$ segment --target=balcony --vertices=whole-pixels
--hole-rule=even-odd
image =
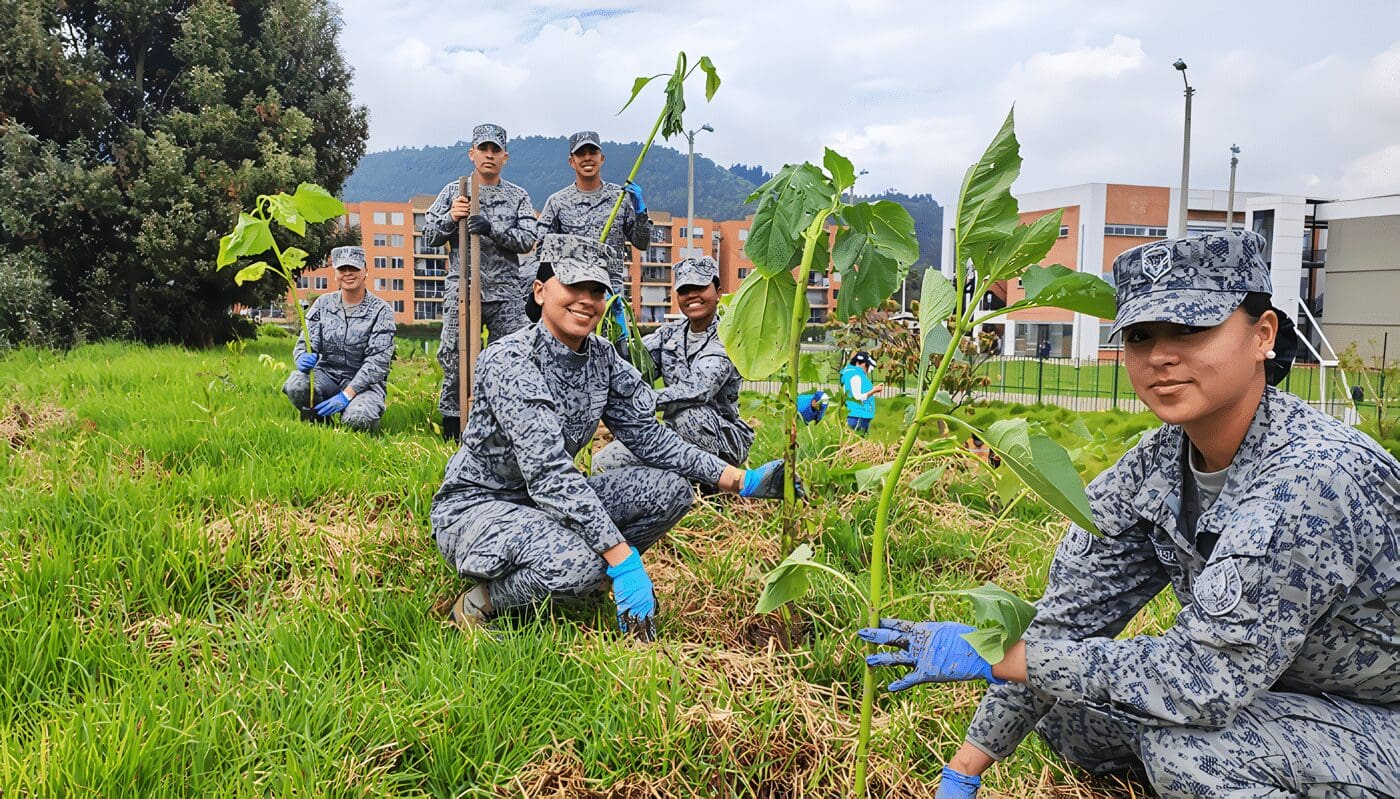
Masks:
[[[828,306],[828,297],[826,291],[822,290],[810,290],[806,292],[808,305],[813,308],[824,307]]]
[[[672,240],[671,235],[671,228],[657,226],[652,228],[651,237],[652,244],[670,244]]]
[[[643,305],[664,305],[669,307],[671,302],[671,291],[669,287],[655,286],[643,286],[640,295],[640,300]]]
[[[446,248],[442,246],[434,247],[430,247],[423,244],[421,238],[415,237],[415,242],[414,253],[417,255],[446,255]]]
[[[641,279],[642,283],[652,283],[665,284],[669,285],[672,281],[672,271],[670,267],[643,266],[642,269]]]
[[[647,249],[643,255],[643,261],[650,263],[658,263],[671,264],[671,251],[669,247],[662,247],[652,246]]]
[[[446,262],[428,262],[427,265],[416,264],[413,273],[415,277],[430,278],[443,278],[447,275]],[[437,268],[439,263],[442,268]]]
[[[429,280],[426,281],[414,280],[414,295],[415,299],[443,299],[445,288],[445,281]]]

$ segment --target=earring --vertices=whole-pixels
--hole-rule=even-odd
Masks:
[[[1276,358],[1276,354],[1275,350],[1271,349],[1266,352],[1266,359],[1272,360]]]

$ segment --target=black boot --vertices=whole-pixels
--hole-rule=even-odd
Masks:
[[[441,425],[442,437],[445,442],[460,443],[460,417],[443,415]]]

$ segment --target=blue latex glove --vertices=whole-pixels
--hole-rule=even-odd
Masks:
[[[934,799],[975,799],[981,784],[980,777],[965,775],[946,765],[942,770],[939,785]]]
[[[637,184],[629,180],[623,188],[628,194],[633,206],[635,212],[640,215],[647,213],[647,208],[643,196],[642,188]]]
[[[315,410],[318,416],[325,417],[342,412],[347,407],[350,402],[350,398],[342,391],[332,397],[315,406]]]
[[[624,342],[628,340],[630,336],[630,332],[627,324],[626,311],[624,304],[627,301],[621,295],[610,295],[610,311],[612,315],[614,324],[618,332],[617,341]]]
[[[619,625],[623,632],[632,632],[647,641],[654,639],[654,630],[656,605],[653,584],[646,571],[640,555],[636,548],[631,548],[631,554],[622,563],[606,568],[607,575],[611,578]]]
[[[745,470],[744,477],[739,494],[743,497],[782,499],[785,469],[783,459],[768,462],[756,468]],[[805,498],[805,492],[799,479],[794,478],[795,498]]]
[[[296,366],[299,371],[304,374],[309,374],[313,369],[319,359],[319,354],[315,353],[304,353],[296,358]]]
[[[886,689],[896,692],[921,683],[934,682],[966,681],[980,679],[996,684],[1005,682],[993,676],[991,664],[980,656],[962,636],[975,628],[960,623],[934,621],[914,623],[898,619],[882,618],[879,628],[862,628],[857,635],[866,642],[900,647],[902,651],[877,653],[867,656],[866,661],[869,666],[903,665],[912,668],[905,676],[890,683]]]
[[[804,422],[812,423],[821,421],[828,406],[828,402],[823,391],[817,391],[798,395],[797,408]]]

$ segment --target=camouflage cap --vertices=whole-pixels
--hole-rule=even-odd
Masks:
[[[590,145],[597,147],[601,150],[601,141],[598,133],[594,131],[580,131],[570,136],[568,141],[570,156],[583,147]]]
[[[1263,237],[1251,231],[1231,230],[1196,235],[1143,245],[1124,252],[1115,259],[1113,269],[1116,292],[1117,315],[1109,336],[1116,336],[1129,325],[1144,322],[1169,322],[1196,327],[1212,327],[1223,323],[1241,303],[1248,292],[1272,293],[1269,267],[1262,255],[1266,245]]]
[[[605,247],[593,238],[567,234],[546,234],[538,249],[538,259],[541,266],[548,265],[562,284],[571,285],[587,282],[596,282],[606,287],[610,285],[610,280]]]
[[[351,267],[362,271],[366,269],[366,257],[364,249],[358,246],[343,246],[334,248],[331,253],[330,260],[333,268],[346,267]]]
[[[718,279],[719,274],[718,265],[713,258],[705,256],[687,258],[677,262],[673,265],[674,277],[674,288],[679,289],[686,286],[710,286]]]
[[[507,147],[507,133],[504,128],[495,124],[487,123],[478,125],[473,129],[472,146],[476,147],[487,142],[494,143],[504,151]]]

